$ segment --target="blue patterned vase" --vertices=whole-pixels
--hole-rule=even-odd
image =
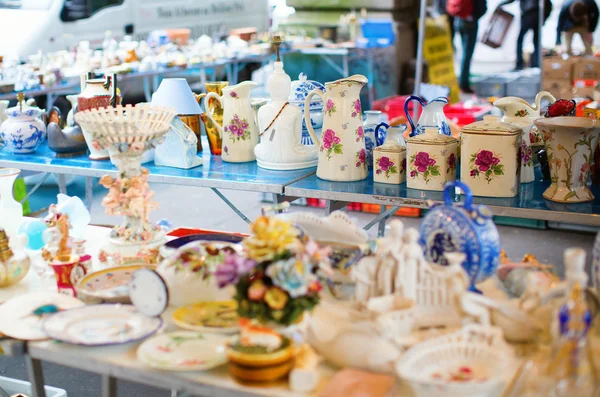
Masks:
[[[448,265],[444,257],[444,252],[461,252],[465,254],[466,258],[462,265],[470,278],[470,291],[479,292],[474,285],[483,281],[494,274],[499,264],[500,252],[500,244],[498,231],[492,219],[493,216],[489,208],[483,205],[472,205],[473,198],[469,187],[462,182],[456,181],[447,184],[444,190],[444,203],[435,205],[429,211],[422,222],[420,230],[420,241],[424,249],[426,260],[444,266]],[[452,203],[456,187],[462,188],[465,196],[465,202],[463,206]]]

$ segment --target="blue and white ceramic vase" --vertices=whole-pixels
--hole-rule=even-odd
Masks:
[[[41,118],[45,111],[36,107],[22,106],[18,105],[11,108],[6,111],[7,119],[0,125],[0,144],[8,150],[14,153],[33,153],[41,145],[45,137],[46,131],[46,127]]]
[[[306,98],[311,91],[316,89],[325,93],[325,86],[319,82],[311,80],[307,80],[307,76],[304,72],[299,75],[299,80],[293,81],[288,102],[297,105],[304,113],[305,102],[304,104]],[[310,103],[310,120],[312,127],[319,136],[320,134],[323,123],[324,114],[323,111],[324,103],[319,97],[315,97]],[[308,132],[304,117],[302,120],[302,127],[301,144],[306,145],[313,145],[314,143]]]
[[[434,99],[427,103],[421,98],[417,96],[410,96],[406,101],[404,105],[404,111],[407,119],[411,127],[410,137],[424,133],[426,128],[437,128],[439,134],[451,136],[451,130],[446,118],[443,108],[448,104],[448,99],[444,97],[439,97]],[[417,101],[422,107],[422,112],[416,125],[415,124],[412,118],[408,107],[411,101]]]
[[[594,289],[598,292],[600,292],[600,231],[596,237],[593,249],[592,258],[592,281]]]
[[[370,171],[373,167],[373,149],[378,146],[382,145],[385,139],[385,130],[379,129],[383,135],[383,137],[378,137],[377,132],[380,125],[385,125],[387,129],[387,124],[380,122],[382,112],[374,110],[364,111],[363,130],[365,142],[366,156],[366,162]]]
[[[499,265],[500,253],[500,244],[498,231],[492,219],[493,215],[487,206],[481,205],[472,205],[473,197],[468,186],[461,182],[457,181],[447,183],[444,192],[444,203],[435,205],[429,211],[422,222],[420,230],[420,241],[424,248],[426,260],[444,266],[448,265],[444,257],[445,252],[461,252],[465,254],[466,258],[462,265],[470,278],[470,291],[479,292],[474,285],[493,275]],[[456,186],[463,190],[465,198],[464,206],[454,204],[453,200]]]

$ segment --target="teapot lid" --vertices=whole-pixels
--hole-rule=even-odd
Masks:
[[[294,102],[299,101],[303,102],[311,91],[315,89],[325,92],[325,86],[321,83],[317,81],[311,80],[307,80],[307,75],[304,73],[300,73],[298,80],[292,81],[291,86],[291,90],[289,100]],[[311,100],[311,105],[318,104],[322,104],[322,100],[318,97],[316,95],[312,101]]]
[[[24,97],[23,93],[19,93],[17,97],[18,98],[18,102],[16,106],[9,108],[5,111],[8,117],[18,117],[22,116],[39,117],[46,111],[37,107],[30,106],[24,101]]]
[[[505,135],[509,136],[521,134],[523,130],[515,125],[503,122],[500,122],[500,118],[496,116],[484,116],[483,121],[474,122],[462,128],[461,133],[474,134],[499,135]]]
[[[454,138],[454,137],[441,134],[438,133],[438,127],[431,128],[425,128],[425,133],[417,135],[407,138],[406,141],[408,143],[429,144],[434,145],[439,145],[458,144],[458,139]]]

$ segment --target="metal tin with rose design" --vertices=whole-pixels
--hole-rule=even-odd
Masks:
[[[406,181],[406,166],[407,164],[406,149],[403,138],[403,132],[408,128],[404,125],[400,125],[387,128],[386,139],[382,146],[376,147],[373,151],[373,167],[374,171],[373,176],[375,182],[391,184],[400,184]],[[375,137],[380,127],[378,126],[375,133]]]
[[[467,184],[475,196],[499,197],[514,197],[519,193],[521,162],[522,129],[511,124],[500,122],[498,117],[490,116],[485,116],[484,120],[467,125],[461,131],[461,181]]]
[[[450,136],[439,134],[437,128],[426,128],[424,133],[407,139],[407,171],[406,179],[408,188],[427,190],[443,191],[446,183],[456,180],[457,154],[458,140]]]
[[[495,274],[500,260],[500,241],[498,231],[493,221],[493,215],[489,208],[483,205],[472,205],[473,197],[468,186],[461,182],[455,181],[447,184],[444,190],[444,203],[432,206],[422,222],[420,229],[420,242],[423,247],[426,260],[446,267],[448,264],[444,256],[445,252],[459,252],[464,253],[466,257],[462,266],[469,276],[470,282],[469,291],[477,291],[475,284],[485,280]],[[464,205],[462,206],[452,203],[456,188],[462,189],[465,197]]]

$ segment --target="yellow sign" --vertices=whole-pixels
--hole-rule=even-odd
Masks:
[[[429,83],[449,87],[451,91],[450,94],[450,102],[454,103],[458,102],[460,93],[458,83],[454,69],[453,47],[451,42],[449,24],[446,16],[438,16],[440,17],[426,19],[426,28],[423,52],[425,61],[427,59],[428,67]]]
[[[594,119],[600,120],[600,110],[595,109],[591,108],[585,108],[584,111],[584,117],[588,117]]]

